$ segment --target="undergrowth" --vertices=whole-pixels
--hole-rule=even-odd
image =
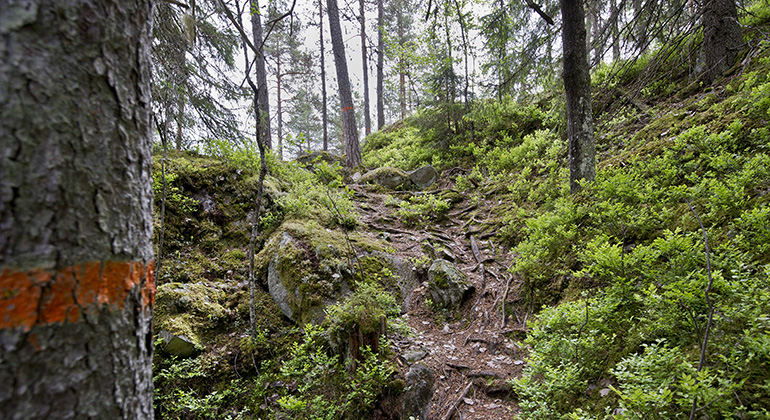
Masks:
[[[573,197],[569,193],[566,135],[557,96],[544,95],[526,105],[509,100],[476,103],[464,119],[474,121],[475,131],[459,133],[444,149],[432,150],[437,135],[419,126],[433,111],[429,110],[369,143],[367,158],[379,164],[399,166],[409,170],[429,149],[444,170],[458,166],[466,170],[454,176],[455,189],[496,201],[489,230],[510,247],[514,260],[511,270],[520,280],[521,309],[535,314],[526,339],[531,351],[523,377],[513,382],[523,419],[666,419],[689,418],[693,401],[697,401],[697,418],[770,418],[770,251],[770,78],[770,44],[760,34],[748,41],[749,50],[741,68],[714,87],[693,86],[686,71],[690,50],[669,57],[667,63],[654,63],[655,53],[619,71],[602,66],[595,74],[594,87],[611,91],[599,93],[597,141],[598,158],[597,179]],[[707,283],[704,236],[686,201],[692,202],[707,231],[713,274],[711,299],[715,312],[703,370],[697,370],[709,309],[704,293]],[[626,96],[642,73],[656,81],[640,91],[635,104]],[[766,23],[766,6],[748,26]]]

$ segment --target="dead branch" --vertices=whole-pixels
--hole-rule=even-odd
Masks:
[[[468,366],[462,365],[449,362],[445,362],[445,364],[451,368],[452,368],[459,371],[462,370],[468,370],[471,368]]]
[[[449,409],[440,420],[450,420],[454,412],[459,406],[463,401],[470,389],[472,385],[472,382],[469,382],[459,397],[452,405]]]
[[[483,264],[484,259],[479,248],[478,243],[476,239],[472,234],[470,237],[470,242],[474,257],[479,264]],[[482,266],[482,271],[483,269],[483,265]]]
[[[505,304],[508,294],[511,281],[513,276],[509,276],[503,296],[502,303],[502,307],[501,311],[502,317],[502,327],[500,328],[505,328],[506,324],[506,315]]]
[[[527,5],[537,13],[550,25],[554,25],[554,22],[552,18],[547,14],[535,3],[531,0],[526,0]]]

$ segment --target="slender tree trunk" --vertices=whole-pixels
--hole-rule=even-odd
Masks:
[[[645,51],[648,43],[647,31],[648,29],[646,23],[648,19],[644,17],[643,0],[633,0],[634,20],[634,27],[636,46],[640,52]]]
[[[399,41],[401,48],[399,55],[399,97],[401,113],[401,120],[405,119],[407,114],[406,97],[406,64],[403,51],[405,45],[404,34],[404,28],[402,12],[399,12],[397,19],[397,26]]]
[[[260,112],[259,108],[256,105],[254,108],[257,126],[255,131],[257,144],[260,155],[260,170],[259,174],[253,219],[251,221],[251,227],[248,258],[249,262],[248,283],[249,281],[249,300],[250,322],[249,329],[252,343],[256,342],[257,336],[256,317],[257,319],[256,296],[256,279],[254,274],[256,242],[259,231],[259,224],[261,208],[261,204],[263,193],[264,181],[267,171],[265,156],[266,150],[264,142],[260,134],[264,132],[261,126],[263,120],[258,117]],[[242,30],[238,31],[242,34],[242,45],[244,53],[245,69],[245,78],[251,89],[255,106],[261,90],[266,89],[266,85],[259,86],[255,85],[251,77],[250,70],[249,50],[245,32],[242,31],[243,26],[240,15],[236,17],[230,16],[231,20]],[[262,54],[262,44],[254,45]],[[236,2],[236,9],[239,10],[238,0]],[[226,7],[222,1],[222,7]]]
[[[361,27],[362,58],[364,93],[364,109],[365,131],[365,136],[368,136],[371,132],[371,123],[369,110],[370,110],[369,86],[368,67],[368,60],[366,42],[367,44],[366,36],[365,13],[364,0],[359,0]]]
[[[597,1],[590,2],[592,19],[594,22],[594,26],[591,33],[591,41],[588,45],[589,59],[590,57],[590,52],[593,51],[593,61],[589,61],[589,64],[595,66],[599,64],[602,60],[603,46],[600,41],[602,28],[601,13],[602,5]]]
[[[259,5],[258,0],[250,0],[251,12],[251,20],[253,35],[253,44],[260,50],[260,54],[256,57],[255,68],[257,81],[257,85],[261,87],[267,87],[267,82],[265,58],[261,48],[263,37],[263,33]],[[261,128],[259,135],[263,142],[265,148],[272,149],[272,143],[270,129],[269,102],[268,92],[266,88],[260,88],[258,91],[259,95],[257,99],[258,108],[260,112],[258,118],[260,122],[257,126]]]
[[[586,0],[585,3],[586,8],[585,13],[586,42],[586,50],[588,55],[592,50],[592,39],[594,34],[595,28],[598,24],[595,19],[596,15],[592,11],[593,4],[591,0]],[[589,58],[589,63],[590,61],[590,55]]]
[[[469,64],[468,45],[468,41],[466,33],[466,27],[460,6],[458,1],[455,0],[455,4],[461,28],[461,33],[463,45],[464,59],[464,75],[465,83],[463,92],[466,112],[470,113],[469,92]]]
[[[379,131],[385,124],[384,99],[384,90],[383,86],[384,82],[384,49],[385,47],[383,38],[384,24],[384,9],[383,0],[378,0],[378,41],[377,64],[377,102],[378,116],[377,127]]]
[[[151,362],[153,349],[151,323],[154,294],[152,236],[150,43],[152,0],[0,1],[0,168],[0,409],[0,417],[7,419],[153,419]]]
[[[362,164],[355,113],[349,79],[342,35],[339,17],[339,12],[337,4],[337,0],[327,0],[327,5],[334,57],[338,83],[343,126],[347,158],[347,166],[352,168]]]
[[[178,85],[176,90],[177,96],[176,130],[175,145],[176,150],[181,151],[183,148],[183,131],[185,107],[186,103],[185,88],[188,78],[186,65],[187,61],[186,56],[187,44],[182,49],[178,51],[178,56],[180,64]]]
[[[183,150],[183,129],[185,106],[186,101],[183,93],[179,93],[178,102],[177,112],[176,131],[176,136],[175,140],[176,150]]]
[[[612,41],[613,61],[617,61],[621,58],[620,53],[620,47],[619,18],[619,9],[617,4],[617,0],[611,0],[611,15],[610,19],[613,20],[610,22],[612,34]]]
[[[705,66],[705,80],[710,83],[715,81],[727,70],[732,66],[736,56],[743,42],[737,14],[736,4],[734,0],[707,0],[704,5],[703,20],[704,35],[702,53]]]
[[[283,135],[282,128],[283,124],[282,119],[282,85],[281,62],[281,51],[279,45],[276,54],[276,86],[277,104],[276,102],[277,110],[277,125],[278,123],[277,132],[277,154],[279,159],[283,160]]]
[[[326,81],[325,58],[325,53],[323,21],[323,0],[319,0],[319,24],[320,46],[321,68],[322,96],[322,114],[323,136],[323,150],[328,152],[328,115],[327,96]]]
[[[158,275],[162,272],[163,255],[165,238],[165,219],[167,196],[167,183],[166,174],[168,158],[168,144],[167,140],[168,134],[168,119],[169,111],[167,106],[165,110],[165,117],[162,129],[155,118],[155,123],[162,141],[163,156],[161,162],[161,178],[162,186],[160,220],[160,231],[158,237],[158,244],[155,268]]]
[[[592,111],[589,68],[586,47],[586,37],[585,16],[582,0],[561,0],[563,53],[563,75],[567,105],[570,173],[570,187],[573,194],[580,189],[580,181],[593,181],[595,177],[595,163],[594,124],[592,118]]]

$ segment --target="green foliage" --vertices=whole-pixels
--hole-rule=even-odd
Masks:
[[[394,297],[374,281],[356,283],[355,293],[342,302],[329,306],[326,310],[327,317],[326,319],[327,333],[331,335],[351,331],[357,326],[364,334],[379,332],[381,318],[389,319],[397,317],[400,313],[400,308]]]
[[[338,355],[331,355],[325,347],[325,335],[321,327],[307,325],[305,329],[305,340],[294,345],[290,356],[280,368],[280,377],[293,381],[297,387],[297,393],[282,395],[278,401],[280,411],[294,419],[330,420],[341,419],[355,419],[360,418],[371,409],[373,404],[388,384],[394,370],[368,348],[362,349],[362,360],[354,373],[348,373]]]
[[[383,167],[387,166],[396,167],[406,170],[412,170],[432,163],[433,152],[429,148],[424,146],[424,140],[420,135],[420,130],[415,127],[406,127],[399,130],[389,131],[380,131],[368,136],[363,149],[364,157],[364,165],[368,167]]]
[[[194,198],[184,195],[178,184],[178,174],[171,172],[165,173],[166,183],[166,204],[167,208],[173,208],[182,213],[191,213],[197,209],[198,203]],[[152,185],[154,197],[158,202],[163,198],[163,183],[161,171],[154,171],[152,175],[153,180]]]
[[[399,209],[394,212],[394,215],[398,217],[404,223],[411,226],[424,226],[441,219],[451,207],[451,202],[447,199],[441,199],[432,194],[411,196],[408,201],[398,201],[398,205]]]
[[[236,420],[251,418],[250,409],[245,406],[250,386],[239,379],[225,380],[212,386],[212,377],[220,376],[215,362],[212,358],[203,355],[190,359],[182,359],[154,360],[153,379],[156,390],[153,403],[158,418],[162,420],[180,420],[192,418],[217,420],[219,419]]]
[[[314,219],[330,226],[336,225],[351,228],[358,226],[357,214],[351,199],[352,192],[346,187],[340,187],[341,177],[339,166],[321,162],[315,174],[299,166],[294,161],[285,163],[277,163],[273,168],[277,176],[284,181],[286,192],[277,199],[277,203],[285,216],[298,219]]]
[[[244,144],[246,145],[235,144],[227,140],[219,139],[208,139],[202,146],[201,152],[206,155],[224,160],[234,167],[246,169],[250,170],[256,173],[259,169],[260,163],[260,159],[258,150],[255,144]]]

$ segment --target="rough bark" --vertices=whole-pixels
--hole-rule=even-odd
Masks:
[[[561,0],[563,55],[563,76],[566,99],[568,127],[570,174],[570,182],[571,192],[575,194],[580,188],[580,180],[589,181],[595,180],[595,153],[589,69],[586,46],[586,38],[585,15],[582,0]]]
[[[379,131],[385,124],[384,101],[384,90],[383,86],[384,82],[384,49],[385,47],[383,38],[384,24],[384,9],[383,0],[378,0],[378,40],[377,63],[377,113],[377,127]]]
[[[742,45],[741,29],[738,20],[735,0],[709,0],[704,3],[703,20],[704,35],[702,53],[705,66],[705,78],[708,83],[714,82],[732,66],[736,56]]]
[[[345,146],[347,157],[347,166],[352,168],[358,166],[362,162],[355,115],[344,47],[339,17],[339,12],[337,4],[337,0],[327,0],[327,6],[334,58],[337,76],[345,142]]]
[[[0,0],[0,179],[0,379],[0,417],[7,419],[152,419],[152,348],[151,319],[153,298],[150,91],[151,0],[76,0],[64,2]]]
[[[368,136],[371,132],[371,123],[369,110],[370,110],[369,86],[367,49],[366,45],[365,14],[364,0],[359,0],[361,25],[362,60],[364,92],[364,109],[365,131],[365,136]]]
[[[325,47],[323,33],[324,35],[323,22],[323,0],[319,0],[319,23],[320,47],[321,69],[322,97],[322,115],[323,137],[323,150],[328,151],[328,120],[327,97],[326,81],[325,58]]]
[[[255,63],[255,69],[258,86],[267,86],[266,65],[262,46],[263,42],[263,33],[258,0],[250,0],[251,10],[251,20],[253,36],[253,44],[259,50]],[[271,132],[270,127],[269,98],[267,89],[259,89],[257,103],[260,114],[259,118],[261,130],[257,135],[262,138],[264,146],[268,149],[272,148]]]

